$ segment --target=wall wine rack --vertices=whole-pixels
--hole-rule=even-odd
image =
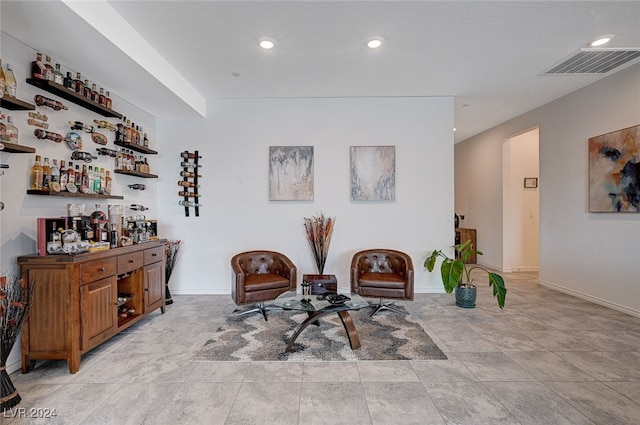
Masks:
[[[199,212],[200,204],[199,200],[200,196],[199,191],[199,169],[202,165],[198,163],[201,156],[197,150],[193,152],[185,151],[180,154],[182,171],[180,173],[182,180],[177,181],[180,188],[178,195],[184,198],[178,203],[185,208],[185,217],[190,217],[190,208],[194,208],[194,213],[196,217],[199,217]]]

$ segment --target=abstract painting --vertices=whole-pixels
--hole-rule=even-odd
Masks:
[[[594,137],[589,139],[589,212],[640,212],[640,125],[635,126]]]
[[[275,201],[303,201],[313,200],[314,194],[314,151],[313,146],[270,146],[269,155],[269,188],[270,200]]]
[[[351,146],[350,150],[351,164],[351,201],[395,201],[395,146]]]

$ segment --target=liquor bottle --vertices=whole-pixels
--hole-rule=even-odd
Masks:
[[[0,61],[0,98],[2,98],[4,94],[5,86],[5,75],[3,70],[2,67],[1,58]]]
[[[18,131],[17,127],[13,124],[13,120],[11,116],[7,116],[6,135],[7,138],[10,143],[18,144]]]
[[[51,168],[49,164],[49,159],[45,156],[44,161],[42,166],[43,172],[43,180],[42,189],[45,190],[49,190],[50,188],[49,184],[51,180]]]
[[[88,99],[92,99],[92,90],[90,86],[89,87],[89,83],[88,79],[85,79],[83,85],[83,96]]]
[[[62,85],[64,85],[64,76],[61,71],[60,68],[60,64],[56,62],[55,66],[55,70],[53,75],[53,79],[54,83]]]
[[[132,141],[132,135],[131,122],[128,118],[124,129],[124,142],[127,143],[131,143]]]
[[[112,107],[112,100],[110,97],[110,93],[111,92],[107,91],[106,92],[105,98],[106,96],[105,106],[109,109],[113,108]]]
[[[40,95],[36,95],[34,98],[34,102],[39,106],[47,106],[57,111],[63,109],[68,111],[68,107],[64,105],[60,102],[56,100],[44,97],[45,96]]]
[[[138,204],[132,204],[128,207],[132,210],[137,211],[145,211],[150,209],[142,205]]]
[[[146,189],[146,185],[144,184],[129,184],[128,187],[135,190],[144,190]]]
[[[105,177],[105,184],[104,193],[107,195],[111,195],[112,179],[110,175],[110,171],[108,170],[106,170]]]
[[[6,132],[7,128],[6,126],[2,120],[4,118],[4,114],[0,114],[0,142],[4,141],[8,141],[7,130]]]
[[[75,177],[75,182],[73,183],[77,186],[80,186],[82,181],[82,173],[79,167],[79,165],[75,165],[75,169],[74,173]]]
[[[147,134],[148,133],[144,133],[143,140],[143,145],[144,147],[148,147],[149,145],[149,140]]]
[[[104,179],[104,168],[102,178],[100,172],[100,168],[96,166],[94,169],[94,184],[93,193],[99,194],[101,191]]]
[[[178,185],[181,186],[190,188],[199,187],[200,187],[200,185],[196,185],[192,182],[188,181],[178,181]]]
[[[75,90],[77,94],[83,95],[84,91],[84,86],[80,71],[79,73],[78,71],[76,74],[75,84],[76,82],[76,88]]]
[[[34,164],[31,170],[30,187],[33,190],[42,190],[43,182],[43,169],[41,163],[41,159],[40,155],[36,155]]]
[[[32,62],[31,69],[31,76],[36,79],[47,79],[46,75],[47,71],[45,66],[43,62],[43,58],[42,53],[37,52],[36,55],[36,60]]]
[[[181,176],[189,178],[192,178],[196,176],[196,174],[192,172],[188,171],[181,171],[180,174]],[[197,177],[202,177],[202,175],[198,174]]]
[[[110,248],[114,248],[118,247],[119,240],[117,230],[117,226],[115,223],[111,223],[110,226],[109,236]]]
[[[5,84],[4,93],[12,98],[16,98],[17,86],[17,82],[13,73],[12,69],[11,64],[7,63],[6,65],[5,80]]]
[[[67,171],[67,183],[71,183],[75,185],[76,181],[76,171],[74,171],[73,164],[72,162],[69,162],[69,165]]]
[[[89,193],[95,193],[94,190],[95,189],[94,185],[95,179],[95,175],[93,172],[93,168],[94,167],[90,166],[87,170],[87,185],[86,185],[89,189]]]
[[[181,162],[180,166],[184,168],[191,168],[202,167],[202,165],[201,164],[197,164],[189,162],[182,161],[184,162]]]
[[[183,152],[179,155],[183,158],[193,159],[196,158],[196,154],[194,153],[187,152]],[[198,158],[203,158],[200,156],[198,156]]]
[[[61,191],[66,191],[66,186],[68,182],[68,173],[67,169],[65,165],[65,160],[61,160],[60,163],[60,177],[59,181],[61,189]]]
[[[51,57],[48,55],[46,55],[46,61],[45,65],[46,69],[46,79],[50,81],[54,81],[54,72],[55,72],[54,68],[51,64]]]
[[[99,94],[99,102],[101,105],[106,107],[106,98],[104,92],[104,88],[100,87]]]
[[[57,243],[61,243],[61,232],[60,232],[56,221],[55,221],[51,223],[51,227],[49,235],[49,242]]]
[[[75,92],[75,80],[72,76],[72,74],[69,70],[67,73],[67,75],[64,80],[64,86],[68,89]]]
[[[179,205],[187,207],[198,207],[203,205],[194,201],[187,201],[181,200],[180,202],[179,200]]]
[[[83,164],[82,169],[80,176],[81,176],[79,186],[77,181],[76,185],[80,187],[81,188],[87,188],[86,190],[88,191],[88,175],[87,168],[85,164]],[[78,169],[78,165],[76,165],[76,169]],[[76,176],[77,178],[77,173]]]
[[[56,159],[52,159],[51,174],[50,182],[52,183],[55,182],[59,183],[60,181],[60,169],[58,168],[58,164]]]
[[[99,193],[104,194],[106,193],[106,173],[104,168],[100,168],[99,177],[100,175],[100,188]]]
[[[97,87],[95,83],[92,83],[91,94],[91,100],[95,102],[99,102],[99,91],[98,93]]]
[[[194,198],[200,197],[202,195],[191,192],[179,191],[178,194],[180,196]]]

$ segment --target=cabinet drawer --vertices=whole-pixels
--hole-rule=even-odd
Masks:
[[[136,252],[124,255],[117,256],[117,273],[120,274],[136,270],[143,266],[143,251],[138,251],[140,252]]]
[[[155,248],[145,250],[144,253],[144,265],[146,265],[160,261],[161,261],[164,255],[164,246],[160,246]]]
[[[81,265],[81,283],[86,283],[91,282],[111,276],[116,274],[116,259],[114,258],[92,261],[85,263]]]

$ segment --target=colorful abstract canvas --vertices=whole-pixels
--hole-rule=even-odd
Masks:
[[[313,146],[271,146],[269,153],[269,186],[270,200],[275,201],[306,201],[313,200],[314,194],[314,151]]]
[[[640,125],[635,126],[594,137],[589,139],[589,212],[640,212]]]
[[[395,146],[353,146],[350,148],[351,160],[351,201],[395,201]]]

